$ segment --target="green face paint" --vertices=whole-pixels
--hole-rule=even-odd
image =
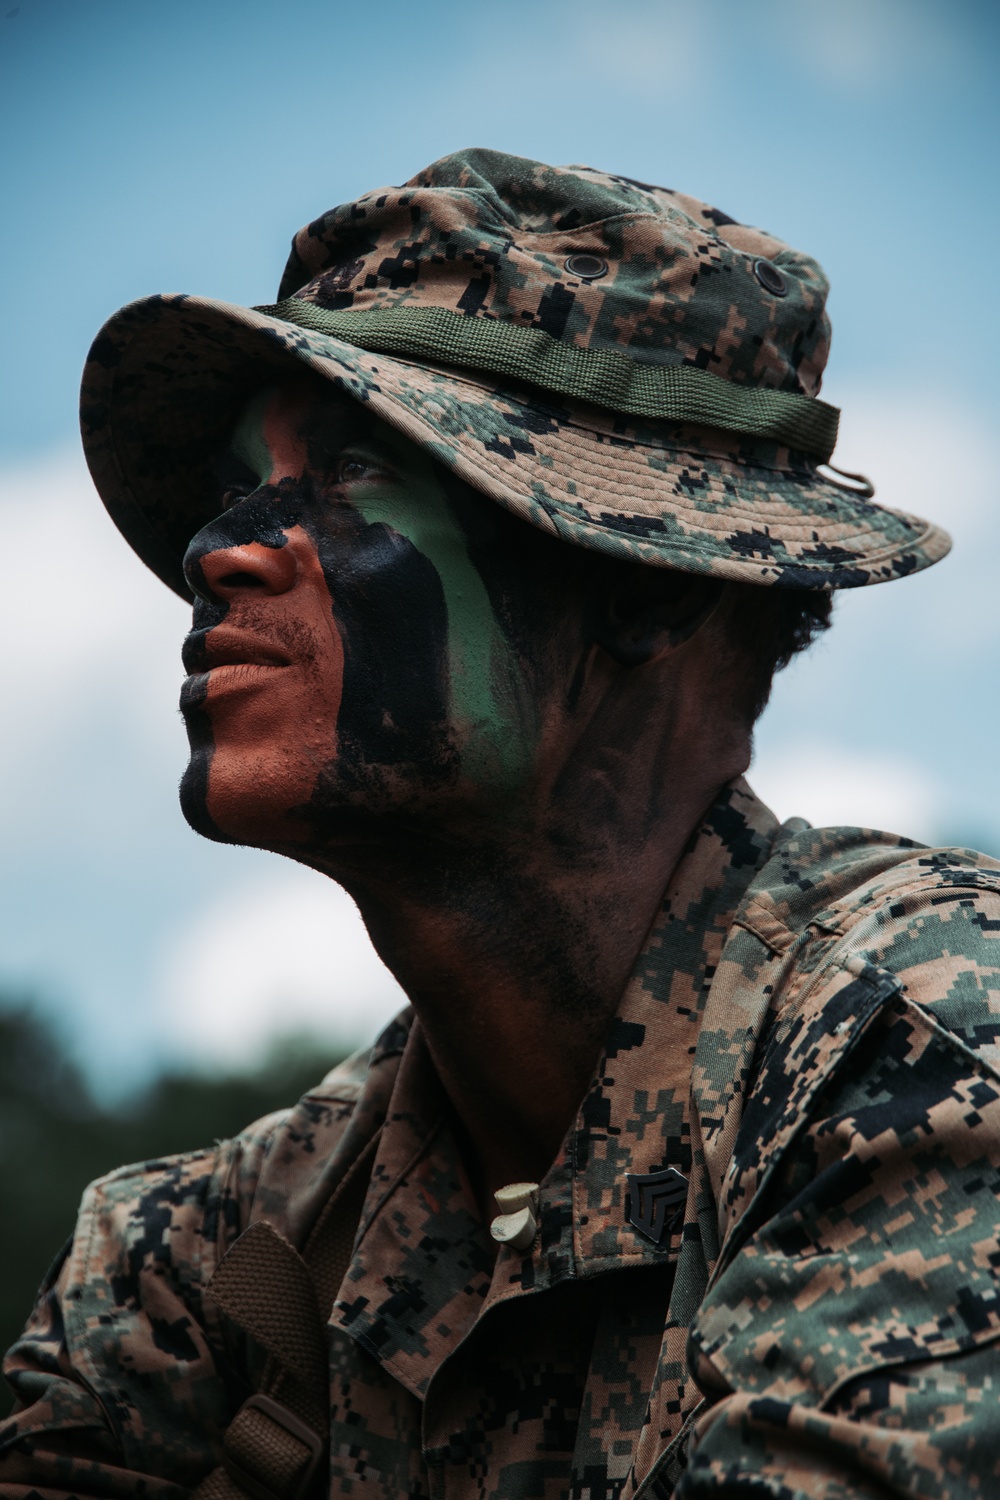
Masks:
[[[274,387],[268,387],[257,394],[245,409],[231,441],[232,453],[256,475],[261,483],[266,483],[271,476],[274,463],[274,458],[266,438],[266,414],[275,394]]]

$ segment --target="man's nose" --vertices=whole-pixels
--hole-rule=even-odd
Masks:
[[[292,589],[298,572],[295,548],[291,545],[272,547],[253,542],[222,547],[199,555],[189,554],[185,561],[185,574],[194,592],[210,603],[220,599],[231,601],[252,591],[265,594],[278,595]]]

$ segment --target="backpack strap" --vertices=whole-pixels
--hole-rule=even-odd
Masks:
[[[328,1314],[350,1264],[378,1141],[377,1134],[352,1166],[338,1190],[325,1205],[301,1255],[267,1220],[254,1221],[238,1238],[216,1268],[204,1292],[228,1318],[250,1335],[268,1353],[258,1391],[245,1401],[228,1426],[223,1439],[224,1460],[193,1491],[193,1500],[305,1500],[320,1477],[329,1433],[329,1377],[326,1329]]]

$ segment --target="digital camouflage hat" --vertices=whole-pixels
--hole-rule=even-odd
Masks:
[[[765,584],[824,589],[881,582],[924,568],[947,553],[948,536],[926,521],[873,504],[869,493],[822,472],[836,441],[838,411],[817,398],[829,344],[825,277],[814,260],[686,195],[581,167],[558,168],[477,148],[446,157],[398,188],[384,188],[330,211],[297,234],[275,304],[251,309],[184,295],[156,296],[128,305],[110,319],[93,345],[83,380],[82,425],[90,472],[113,518],[138,554],[178,593],[188,594],[180,564],[190,538],[216,511],[212,465],[251,390],[297,363],[327,377],[515,515],[570,542],[651,564]]]

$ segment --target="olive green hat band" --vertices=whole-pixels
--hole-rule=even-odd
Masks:
[[[738,385],[691,365],[653,365],[612,350],[577,347],[560,341],[538,328],[525,328],[497,319],[473,318],[446,308],[428,307],[334,311],[301,299],[292,298],[253,309],[258,312],[308,330],[331,335],[361,349],[490,372],[628,415],[700,424],[780,443],[825,463],[835,448],[840,410],[825,402],[795,393]]]

